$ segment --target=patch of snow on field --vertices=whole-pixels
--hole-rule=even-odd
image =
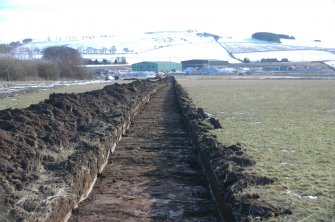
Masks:
[[[128,63],[130,64],[147,60],[156,61],[170,61],[179,62],[184,60],[197,59],[216,59],[229,61],[231,63],[239,63],[239,61],[230,57],[226,50],[233,54],[240,59],[248,58],[253,61],[268,58],[279,57],[279,59],[283,58],[287,58],[292,61],[318,61],[335,60],[335,55],[330,52],[335,52],[335,43],[324,42],[309,40],[291,40],[281,39],[282,43],[276,43],[258,40],[253,38],[237,37],[229,37],[222,35],[219,41],[223,48],[216,42],[212,36],[201,35],[204,33],[194,30],[189,30],[185,31],[168,31],[126,34],[95,36],[78,36],[70,38],[64,38],[60,37],[43,41],[29,43],[17,48],[17,56],[22,59],[40,58],[45,47],[65,45],[76,49],[82,54],[84,58],[101,60],[106,59],[112,62],[119,57],[125,57]],[[112,51],[114,47],[117,51]],[[261,54],[251,54],[256,52]]]
[[[106,59],[113,62],[118,57],[125,57],[129,64],[144,61],[172,61],[179,62],[183,60],[196,59],[215,59],[224,60],[234,63],[240,62],[234,59],[216,42],[212,36],[204,36],[203,33],[193,30],[187,31],[148,32],[135,35],[101,36],[88,36],[78,37],[69,40],[60,38],[55,40],[43,42],[34,42],[24,45],[18,49],[18,56],[23,59],[28,58],[40,58],[42,54],[43,49],[50,46],[56,46],[65,45],[76,49],[81,53],[84,58],[95,60],[96,59],[100,61]],[[33,54],[24,54],[25,48],[29,48]],[[117,51],[112,51],[113,46]]]
[[[295,50],[291,51],[276,51],[266,52],[244,53],[238,53],[234,54],[234,56],[240,59],[248,58],[252,61],[259,61],[264,58],[276,58],[279,60],[286,58],[290,61],[296,62],[307,61],[324,61],[335,60],[335,54],[333,54],[329,52],[314,50]]]
[[[33,89],[35,88],[39,90],[44,90],[50,88],[65,86],[84,85],[90,84],[105,83],[109,81],[101,80],[89,80],[91,81],[83,80],[77,80],[75,81],[61,81],[49,82],[45,82],[26,84],[0,84],[0,94],[9,93],[13,93],[29,89]]]
[[[333,61],[329,61],[325,62],[326,64],[335,68],[335,60]]]
[[[196,31],[171,31],[169,32],[154,32],[122,35],[104,36],[86,36],[76,37],[70,40],[60,38],[51,40],[53,41],[34,42],[21,46],[26,47],[33,49],[37,48],[41,50],[47,47],[54,46],[58,46],[65,45],[73,48],[78,49],[83,52],[88,48],[91,48],[99,50],[103,48],[107,48],[107,53],[110,54],[112,53],[108,50],[114,45],[116,49],[116,54],[126,54],[123,48],[128,48],[130,52],[137,53],[144,52],[160,48],[183,44],[192,43],[198,43],[206,41],[211,37],[201,37],[197,35],[199,33]]]
[[[281,43],[272,42],[266,41],[261,41],[256,39],[250,38],[221,38],[219,41],[222,46],[226,48],[229,52],[234,54],[247,53],[263,52],[278,51],[288,51],[311,50],[324,51],[334,53],[335,51],[335,42],[321,42],[316,40],[292,39],[281,39]],[[309,61],[310,59],[306,60]]]
[[[316,48],[335,48],[335,43],[333,42],[323,42],[315,41],[300,39],[293,40],[285,39],[281,39],[282,44],[286,45],[297,46],[313,47]]]
[[[293,191],[289,190],[286,191],[287,194],[295,196],[299,198],[307,198],[313,200],[315,200],[319,198],[318,196],[306,195],[302,195],[304,196],[294,193]]]
[[[264,41],[252,38],[246,38],[242,36],[238,37],[230,38],[221,38],[219,41],[231,43],[229,42],[235,43],[239,43],[237,42],[244,43],[265,44],[270,44],[268,45],[275,44],[285,46],[290,47],[288,46],[295,47],[318,48],[335,48],[335,42],[330,42],[326,41],[326,42],[307,39],[300,39],[302,38],[296,39],[280,39],[281,43],[273,43],[275,42]]]
[[[239,61],[232,58],[230,56],[225,49],[224,50],[221,46],[214,42],[207,42],[203,43],[196,43],[180,45],[162,48],[143,53],[139,53],[135,55],[129,55],[126,60],[130,63],[134,63],[142,61],[168,61],[179,62],[183,60],[198,59],[216,59],[228,61],[231,63],[239,63]]]
[[[286,193],[290,195],[295,196],[299,198],[301,198],[301,195],[299,195],[295,193],[290,190],[287,190]]]

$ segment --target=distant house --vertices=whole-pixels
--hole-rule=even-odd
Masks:
[[[141,62],[132,64],[132,71],[144,71],[163,72],[174,72],[181,71],[182,69],[182,67],[180,63],[164,61],[145,61]]]
[[[181,62],[182,66],[182,70],[184,70],[188,68],[192,68],[199,69],[211,67],[220,67],[225,66],[229,64],[228,61],[217,60],[213,59],[195,59],[191,60],[186,60]]]

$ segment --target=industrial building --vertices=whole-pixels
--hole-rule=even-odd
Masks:
[[[181,62],[182,66],[182,70],[184,70],[188,68],[200,69],[205,68],[212,67],[219,68],[225,66],[229,64],[228,61],[217,60],[211,59],[192,59],[194,60],[189,60],[183,61]]]
[[[164,72],[175,72],[180,71],[182,70],[182,66],[180,63],[164,61],[143,61],[145,62],[141,62],[132,64],[132,71],[145,71]]]

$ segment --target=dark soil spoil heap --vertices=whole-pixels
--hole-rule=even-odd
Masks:
[[[86,197],[98,174],[102,171],[110,152],[114,150],[116,143],[129,124],[130,120],[155,91],[166,84],[169,80],[165,79],[153,82],[149,80],[143,81],[136,81],[129,84],[116,84],[108,86],[101,90],[79,94],[54,94],[47,100],[36,105],[32,105],[25,109],[9,109],[0,111],[0,220],[7,221],[60,221],[66,219],[73,208]]]
[[[184,117],[184,121],[191,136],[192,142],[198,151],[207,176],[208,176],[212,191],[218,205],[221,213],[226,221],[251,221],[256,218],[260,219],[277,216],[280,214],[289,214],[292,212],[288,209],[278,209],[271,205],[261,200],[258,194],[248,192],[247,189],[250,185],[266,185],[274,182],[274,179],[250,173],[245,170],[255,164],[254,160],[243,152],[243,147],[239,144],[230,146],[226,146],[217,141],[216,136],[209,131],[217,127],[218,123],[212,120],[206,115],[202,108],[196,108],[185,90],[180,85],[176,83],[176,87],[177,97]]]

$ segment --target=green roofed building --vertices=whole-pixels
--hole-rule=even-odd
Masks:
[[[145,71],[164,72],[175,72],[180,71],[182,70],[182,66],[180,63],[164,61],[143,61],[145,62],[141,62],[132,64],[132,71]]]

